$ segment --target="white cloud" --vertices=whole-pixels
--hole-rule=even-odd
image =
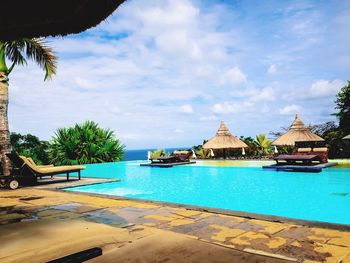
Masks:
[[[118,138],[120,138],[122,140],[129,140],[136,141],[144,138],[143,137],[141,134],[133,133],[127,132],[129,133],[118,133],[116,134]]]
[[[272,64],[273,65],[270,65],[267,71],[268,74],[273,75],[277,73],[277,69],[276,65]]]
[[[283,95],[283,98],[288,99],[286,100],[305,99],[325,98],[329,97],[330,98],[335,96],[345,84],[345,82],[341,80],[337,79],[332,81],[330,80],[319,80],[315,81],[308,87],[301,90],[302,89],[294,89],[291,91]]]
[[[115,106],[113,106],[112,108],[111,106],[110,112],[113,114],[117,114],[121,113],[121,111],[119,107]]]
[[[184,131],[185,130],[181,129],[178,128],[174,130],[174,132],[180,134],[184,133]]]
[[[279,109],[279,114],[284,115],[292,115],[300,113],[300,112],[302,109],[303,108],[299,105],[293,104],[289,105],[287,105],[284,107]]]
[[[208,116],[204,116],[200,117],[200,121],[210,121],[217,120],[217,117],[214,115],[210,115]]]
[[[312,84],[309,90],[310,94],[310,96],[315,97],[319,97],[324,96],[333,95],[339,92],[340,90],[345,84],[346,83],[341,80],[335,80],[331,81],[327,80],[318,80]]]
[[[224,102],[222,103],[218,103],[213,105],[212,110],[215,113],[221,114],[238,113],[245,111],[249,111],[253,105],[251,102],[237,103]]]
[[[249,99],[256,102],[259,101],[259,102],[266,101],[271,101],[275,100],[275,91],[270,87],[266,87],[260,90],[255,90],[257,91],[253,93]]]
[[[252,87],[250,87],[246,89],[235,90],[234,92],[230,92],[230,95],[235,98],[243,98],[249,101],[254,102],[274,101],[276,97],[274,89],[271,87],[265,87],[261,89],[259,89]]]
[[[193,109],[191,105],[187,104],[183,105],[179,108],[179,110],[180,112],[185,113],[189,113],[187,114],[193,113]]]
[[[245,74],[241,71],[239,67],[236,66],[226,71],[223,76],[221,80],[221,83],[224,84],[239,84],[247,81],[247,78]]]

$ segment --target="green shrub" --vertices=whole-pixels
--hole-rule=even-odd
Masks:
[[[48,164],[49,162],[48,151],[49,153],[49,146],[50,146],[48,141],[42,141],[37,137],[33,135],[29,134],[24,135],[17,133],[11,133],[10,136],[10,140],[12,151],[20,155],[22,155],[27,157],[31,157],[37,164]]]
[[[82,124],[76,124],[74,127],[58,129],[52,140],[50,147],[51,149],[49,155],[51,162],[57,165],[67,165],[82,164],[97,163],[119,161],[123,158],[125,146],[121,144],[119,140],[115,138],[113,131],[106,129],[100,128],[97,123],[91,121],[87,121]]]
[[[156,159],[162,156],[166,156],[167,155],[164,149],[160,149],[156,150],[150,153],[151,160],[152,159]]]

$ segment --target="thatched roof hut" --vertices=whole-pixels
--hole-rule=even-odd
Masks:
[[[231,134],[231,133],[222,120],[219,128],[215,136],[212,138],[206,143],[203,146],[204,149],[230,149],[243,148],[247,148],[248,146],[242,141],[236,137]]]
[[[346,136],[342,139],[345,140],[350,140],[350,134]]]
[[[56,0],[52,1],[44,0],[35,0],[25,1],[13,0],[11,1],[2,1],[1,5],[0,30],[0,40],[13,40],[25,37],[31,38],[36,37],[56,36],[58,35],[62,36],[74,33],[79,33],[97,25],[106,18],[121,4],[126,0]]]
[[[296,141],[324,141],[324,139],[317,135],[313,133],[307,128],[305,126],[298,115],[297,114],[294,121],[287,132],[279,137],[274,141],[273,140],[272,145],[279,146],[283,146],[285,145],[290,146],[294,146]]]

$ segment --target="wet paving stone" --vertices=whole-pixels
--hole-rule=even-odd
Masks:
[[[2,214],[0,217],[0,224],[2,225],[6,224],[19,222],[23,219],[28,218],[28,216],[24,214],[14,213],[11,213],[7,214]]]
[[[89,212],[83,213],[83,215],[86,220],[101,223],[118,227],[128,227],[134,225],[134,223],[130,222],[126,219],[115,213],[110,212],[105,209],[100,209],[100,210]]]
[[[28,220],[32,218],[32,213],[25,209],[21,209],[20,207],[14,206],[7,206],[9,207],[4,207],[0,208],[0,224],[2,225],[20,222],[26,219]]]
[[[99,209],[99,207],[94,206],[90,206],[78,203],[65,203],[67,204],[62,204],[48,207],[51,209],[68,211],[72,212],[81,213]]]
[[[235,217],[224,216],[220,215],[213,214],[203,218],[199,218],[198,220],[202,221],[209,225],[213,224],[227,227],[234,228],[238,226],[244,222],[244,219]]]
[[[210,226],[207,222],[199,221],[198,221],[191,224],[187,224],[175,226],[163,225],[162,228],[179,233],[186,234],[198,237],[199,238],[207,240],[211,240],[212,236],[216,234],[218,231],[217,229],[210,227]]]
[[[117,214],[128,222],[134,224],[155,223],[159,223],[159,220],[152,218],[147,218],[147,216],[160,214],[158,210],[159,209],[146,209],[134,207],[125,207],[127,208],[122,208],[118,210]],[[162,215],[167,215],[171,213],[163,211]]]
[[[309,235],[310,237],[311,233],[311,229],[307,227],[299,226],[293,225],[295,226],[290,226],[290,227],[277,233],[276,236],[284,237],[297,240],[306,240]]]
[[[293,243],[285,245],[280,249],[278,250],[278,254],[284,255],[289,257],[293,257],[299,259],[300,261],[307,260],[318,262],[325,262],[327,258],[332,256],[332,254],[328,253],[329,252],[323,253],[315,251],[315,244],[310,242],[298,242],[297,246],[293,241]],[[331,261],[334,262],[339,262],[337,261]]]
[[[39,219],[56,219],[60,220],[75,219],[82,217],[82,215],[80,214],[68,211],[62,211],[58,213],[52,212],[52,210],[50,210],[49,209],[48,214],[42,215],[40,212],[38,215]]]

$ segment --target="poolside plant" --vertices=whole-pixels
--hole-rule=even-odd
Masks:
[[[9,99],[8,94],[9,80],[9,76],[13,69],[17,65],[27,65],[27,59],[32,60],[42,68],[45,72],[45,76],[44,80],[50,79],[56,72],[57,59],[52,50],[43,39],[29,38],[25,38],[12,41],[0,41],[0,154],[4,175],[10,175],[11,164],[5,154],[10,152],[10,137],[8,121],[8,105]],[[10,67],[6,66],[8,61],[10,63]]]
[[[259,155],[263,156],[267,155],[271,153],[271,142],[264,134],[261,134],[257,135],[255,140],[255,144],[257,148],[257,151]]]
[[[150,153],[151,160],[152,159],[156,159],[162,156],[166,156],[167,154],[164,149],[158,149]]]
[[[206,159],[210,158],[210,151],[202,148],[195,150],[195,155],[196,153],[197,158],[202,159]]]
[[[250,137],[250,136],[248,137],[240,136],[240,140],[241,140],[247,144],[249,148],[245,149],[245,156],[248,157],[252,157],[257,155],[258,153],[257,146],[254,138]]]
[[[91,121],[87,121],[82,124],[76,124],[75,126],[67,128],[61,128],[56,131],[55,135],[52,139],[49,155],[51,162],[57,165],[70,165],[81,164],[98,163],[119,161],[123,158],[125,146],[115,137],[114,132],[109,129],[103,129],[95,122]]]
[[[192,148],[195,153],[197,158],[202,159],[209,159],[210,157],[210,151],[208,150],[203,149],[203,145],[207,142],[209,141],[204,139],[202,144],[193,146]]]

